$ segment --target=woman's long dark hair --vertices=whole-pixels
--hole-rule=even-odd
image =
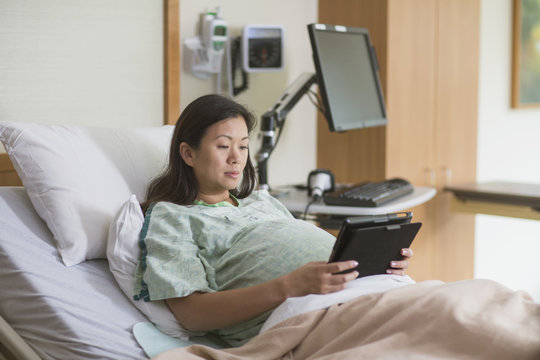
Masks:
[[[185,108],[176,124],[170,147],[169,162],[164,172],[152,181],[148,187],[146,199],[141,205],[144,213],[152,202],[165,201],[183,205],[192,204],[196,198],[199,188],[192,168],[184,162],[180,154],[180,143],[185,142],[194,149],[198,149],[202,139],[210,126],[220,121],[231,118],[241,117],[245,120],[248,132],[252,131],[255,125],[255,119],[252,113],[243,106],[223,96],[217,95],[205,95],[195,100]],[[233,189],[229,192],[238,198],[244,198],[250,195],[256,185],[256,174],[248,152],[247,162],[243,172],[243,178],[239,189]]]

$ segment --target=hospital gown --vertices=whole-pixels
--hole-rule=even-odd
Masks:
[[[195,292],[212,292],[240,288],[258,284],[287,274],[310,261],[327,261],[335,240],[332,235],[308,222],[295,219],[283,205],[265,191],[255,191],[247,198],[238,200],[238,208],[227,202],[210,205],[201,202],[188,206],[182,206],[167,202],[159,202],[149,206],[140,239],[141,257],[135,273],[135,298],[142,298],[148,301],[187,296]],[[243,323],[214,331],[231,346],[239,345],[257,334],[271,311]]]

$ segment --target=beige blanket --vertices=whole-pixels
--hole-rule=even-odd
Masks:
[[[186,348],[172,349],[154,358],[160,360],[179,359],[356,359],[540,359],[540,304],[536,303],[524,292],[514,292],[495,282],[487,280],[468,280],[447,284],[437,281],[429,281],[407,286],[381,294],[365,295],[343,304],[293,317],[278,324],[241,347],[219,350],[197,345]]]

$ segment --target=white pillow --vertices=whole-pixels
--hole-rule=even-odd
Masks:
[[[117,215],[114,219],[109,230],[107,248],[107,256],[111,272],[122,290],[131,301],[160,330],[164,333],[170,336],[185,340],[189,340],[189,334],[180,325],[176,320],[164,301],[156,301],[146,302],[142,299],[137,301],[133,300],[134,290],[134,274],[137,262],[139,258],[140,250],[138,242],[140,233],[144,223],[144,216],[137,199],[136,195],[131,195],[129,199],[122,207]]]
[[[68,266],[82,262],[86,259],[105,258],[107,232],[113,216],[131,194],[136,194],[140,199],[144,199],[147,183],[161,171],[167,160],[173,126],[166,126],[150,128],[106,128],[7,122],[0,122],[0,137],[36,211],[44,220],[53,234],[63,262]]]

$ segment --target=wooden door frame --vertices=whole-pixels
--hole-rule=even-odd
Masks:
[[[179,0],[164,0],[164,124],[175,124],[180,114],[180,46],[179,9]]]

